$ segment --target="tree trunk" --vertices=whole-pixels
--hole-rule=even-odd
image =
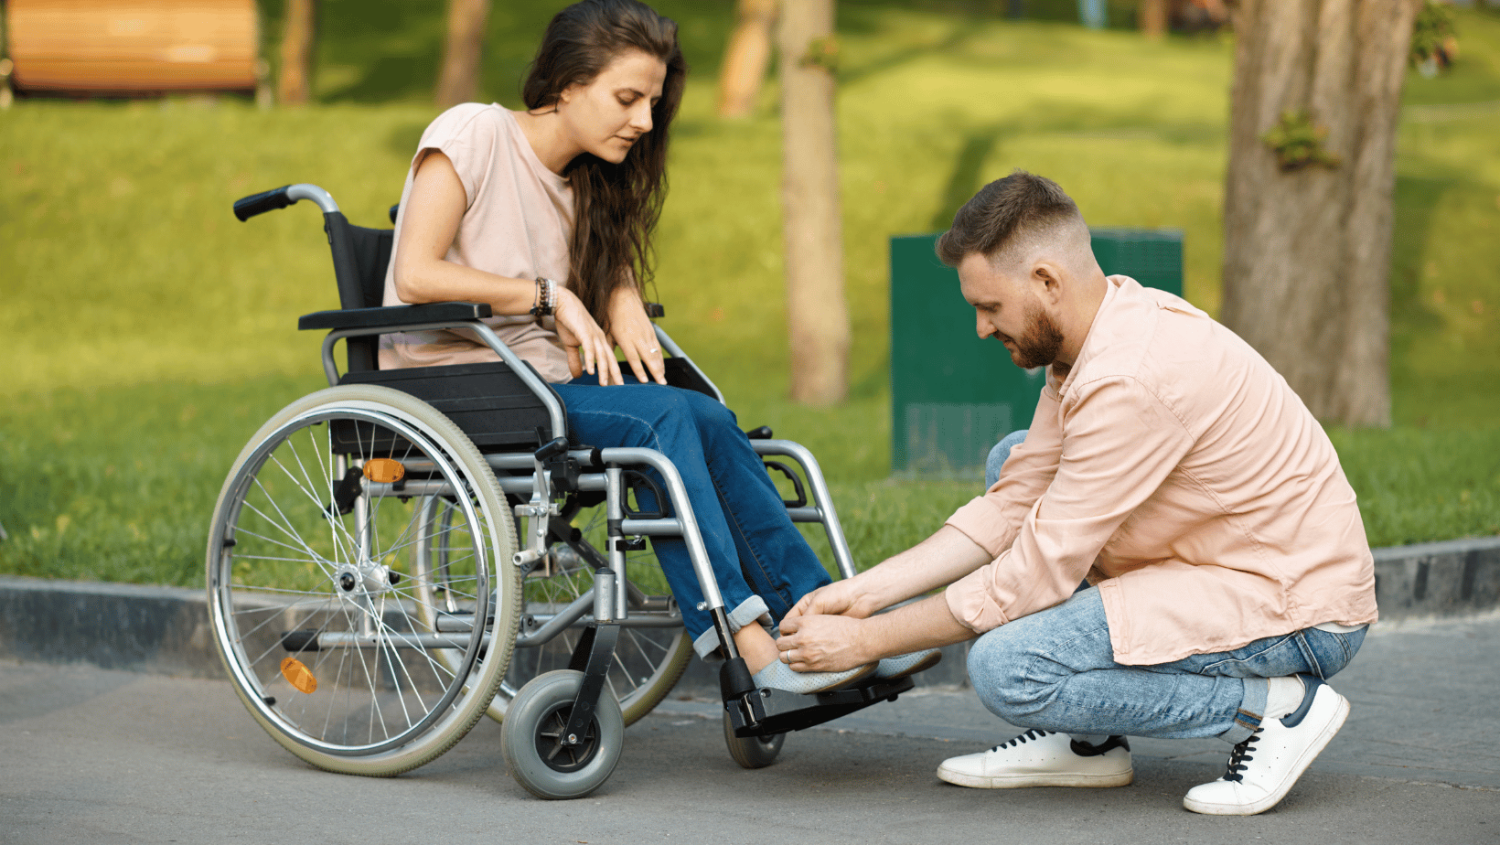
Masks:
[[[738,0],[738,23],[728,42],[719,80],[718,114],[726,118],[745,118],[752,113],[771,55],[771,33],[776,14],[777,0]]]
[[[1138,26],[1142,33],[1151,40],[1161,40],[1166,34],[1168,26],[1168,0],[1142,0],[1138,13]]]
[[[792,399],[803,404],[830,405],[842,402],[847,392],[847,363],[850,332],[844,289],[835,120],[835,84],[829,58],[836,55],[833,38],[834,0],[796,0],[783,5],[778,30],[782,103],[784,173],[782,187]]]
[[[1392,243],[1395,135],[1413,20],[1423,0],[1240,0],[1233,16],[1237,39],[1226,188],[1223,322],[1256,348],[1284,376],[1317,418],[1331,424],[1389,426],[1388,277]],[[1302,113],[1327,131],[1321,142],[1329,160],[1288,170],[1265,137],[1290,113]]]
[[[437,105],[444,108],[475,100],[479,93],[479,79],[482,42],[491,0],[449,0],[446,41],[440,75],[435,95]]]
[[[310,89],[310,67],[315,35],[316,0],[288,0],[280,53],[280,70],[277,86],[277,101],[284,105],[302,105],[308,101]]]

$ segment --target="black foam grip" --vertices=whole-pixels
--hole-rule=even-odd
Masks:
[[[233,207],[235,216],[241,221],[246,221],[252,217],[268,211],[284,208],[295,202],[287,196],[287,191],[291,186],[287,185],[279,188],[245,197],[235,201]]]

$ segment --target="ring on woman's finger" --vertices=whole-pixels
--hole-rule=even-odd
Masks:
[[[655,347],[653,347],[649,350],[651,353],[655,353],[659,352],[659,348]]]

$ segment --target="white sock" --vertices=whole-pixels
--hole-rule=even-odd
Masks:
[[[1290,714],[1299,707],[1305,695],[1305,688],[1300,679],[1294,676],[1276,677],[1267,679],[1269,688],[1263,721],[1273,719],[1280,719]]]
[[[1072,740],[1096,746],[1103,744],[1109,739],[1109,735],[1077,734],[1069,734]]]

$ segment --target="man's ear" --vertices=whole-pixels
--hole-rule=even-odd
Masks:
[[[1037,289],[1037,293],[1045,302],[1056,303],[1061,297],[1063,276],[1059,266],[1052,262],[1043,260],[1033,266],[1030,280]]]

